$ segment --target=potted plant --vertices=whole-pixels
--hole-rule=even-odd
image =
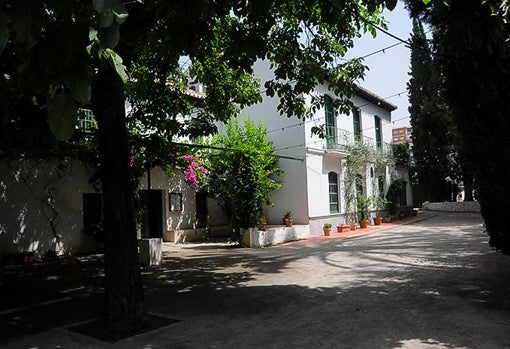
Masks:
[[[374,203],[375,211],[374,224],[376,225],[380,225],[383,219],[381,215],[380,216],[380,211],[386,206],[388,202],[383,196],[377,195],[372,198],[373,205]]]
[[[350,230],[356,230],[356,222],[353,220],[352,219],[349,223],[349,226]]]
[[[141,265],[152,266],[161,264],[162,260],[162,253],[163,239],[159,237],[154,237],[161,234],[161,232],[152,230],[148,218],[148,210],[146,205],[139,210],[139,216],[138,226],[140,237],[138,240],[138,252],[139,262]]]
[[[260,230],[266,230],[267,222],[266,216],[267,215],[263,214],[258,218],[257,223],[257,228]]]
[[[339,224],[341,225],[337,225],[337,232],[340,233],[345,232],[350,230],[350,226],[347,224]]]
[[[291,211],[288,211],[284,216],[283,218],[284,222],[287,227],[291,227],[293,223],[293,218],[291,214]]]
[[[323,227],[323,231],[325,236],[329,236],[331,232],[332,226],[332,224],[330,223],[324,223]]]
[[[363,218],[360,221],[360,228],[365,228],[368,226],[369,212],[369,208],[372,202],[372,201],[371,197],[368,197],[364,195],[358,195],[357,200],[358,206],[360,210],[361,210],[363,214]]]

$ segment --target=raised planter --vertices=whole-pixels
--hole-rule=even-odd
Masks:
[[[437,211],[456,212],[480,212],[480,204],[476,201],[466,201],[462,202],[435,202],[425,203],[421,206],[425,210]]]
[[[141,265],[157,265],[161,264],[162,258],[162,238],[143,238],[138,240],[139,254],[139,261]]]
[[[270,226],[266,227],[266,230],[260,230],[257,228],[246,229],[243,233],[242,245],[249,247],[261,247],[281,244],[287,242],[299,240],[308,238],[310,235],[310,229],[309,225],[293,225],[292,227],[274,226]]]

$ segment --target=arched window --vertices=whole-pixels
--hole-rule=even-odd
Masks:
[[[339,191],[338,178],[338,174],[334,172],[329,172],[328,174],[329,190],[329,197],[330,213],[338,213],[339,211]]]

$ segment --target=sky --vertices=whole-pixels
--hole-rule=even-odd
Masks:
[[[392,119],[394,123],[394,127],[409,125],[407,86],[406,85],[409,79],[410,55],[410,49],[403,44],[400,44],[391,48],[385,49],[390,46],[399,43],[399,41],[382,32],[377,31],[377,35],[374,39],[371,34],[367,34],[356,40],[354,48],[349,51],[346,58],[359,57],[384,49],[384,52],[377,53],[364,59],[364,64],[370,68],[366,72],[364,81],[359,81],[360,85],[397,106],[399,108],[392,112]],[[412,30],[412,22],[403,6],[402,2],[398,2],[397,7],[392,11],[384,11],[383,16],[388,23],[387,31],[400,38],[406,40],[410,37]]]

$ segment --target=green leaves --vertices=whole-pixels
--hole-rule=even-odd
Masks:
[[[112,25],[106,28],[102,28],[99,33],[99,37],[101,38],[100,44],[101,42],[101,47],[106,48],[113,48],[118,44],[120,37],[120,24],[116,22],[115,21]]]
[[[239,228],[249,228],[257,225],[259,219],[263,212],[265,205],[271,205],[271,193],[282,186],[275,178],[284,174],[277,166],[276,151],[272,143],[268,142],[266,138],[266,128],[260,124],[256,124],[250,120],[246,120],[243,127],[233,118],[226,126],[226,135],[213,138],[212,145],[226,149],[220,154],[210,154],[208,167],[210,170],[207,188],[208,194],[220,201],[228,214],[232,226],[239,234]],[[238,235],[233,238],[239,242],[242,236]]]
[[[93,2],[94,8],[99,15],[99,26],[104,28],[109,27],[113,24],[114,20],[121,25],[127,18],[128,14],[122,2],[118,0],[94,0]]]
[[[13,2],[11,17],[11,21],[17,41],[27,43],[29,47],[33,46],[37,41],[41,33],[45,14],[42,1],[34,0],[28,0],[22,1]]]
[[[127,81],[127,74],[124,65],[122,64],[123,62],[122,58],[114,51],[111,49],[106,49],[105,52],[107,55],[109,59],[109,61],[111,65],[116,71],[119,76],[124,83],[128,82]]]
[[[385,4],[387,8],[391,11],[392,10],[396,7],[397,4],[397,0],[385,0]],[[429,2],[431,0],[424,0],[425,3],[425,1]]]
[[[73,98],[69,93],[60,93],[52,96],[52,97],[48,102],[46,106],[48,111],[48,119],[47,119],[50,129],[57,139],[63,140],[68,139],[74,134],[75,127],[77,123],[77,108]]]
[[[113,48],[118,44],[120,37],[120,25],[125,22],[128,16],[126,9],[120,0],[94,0],[94,8],[98,14],[97,26],[99,29],[99,35],[101,47],[106,48]]]
[[[89,64],[84,60],[79,60],[73,67],[70,72],[68,77],[69,81],[69,86],[71,93],[72,97],[83,105],[87,104],[90,100],[91,96],[91,92],[90,69]]]

